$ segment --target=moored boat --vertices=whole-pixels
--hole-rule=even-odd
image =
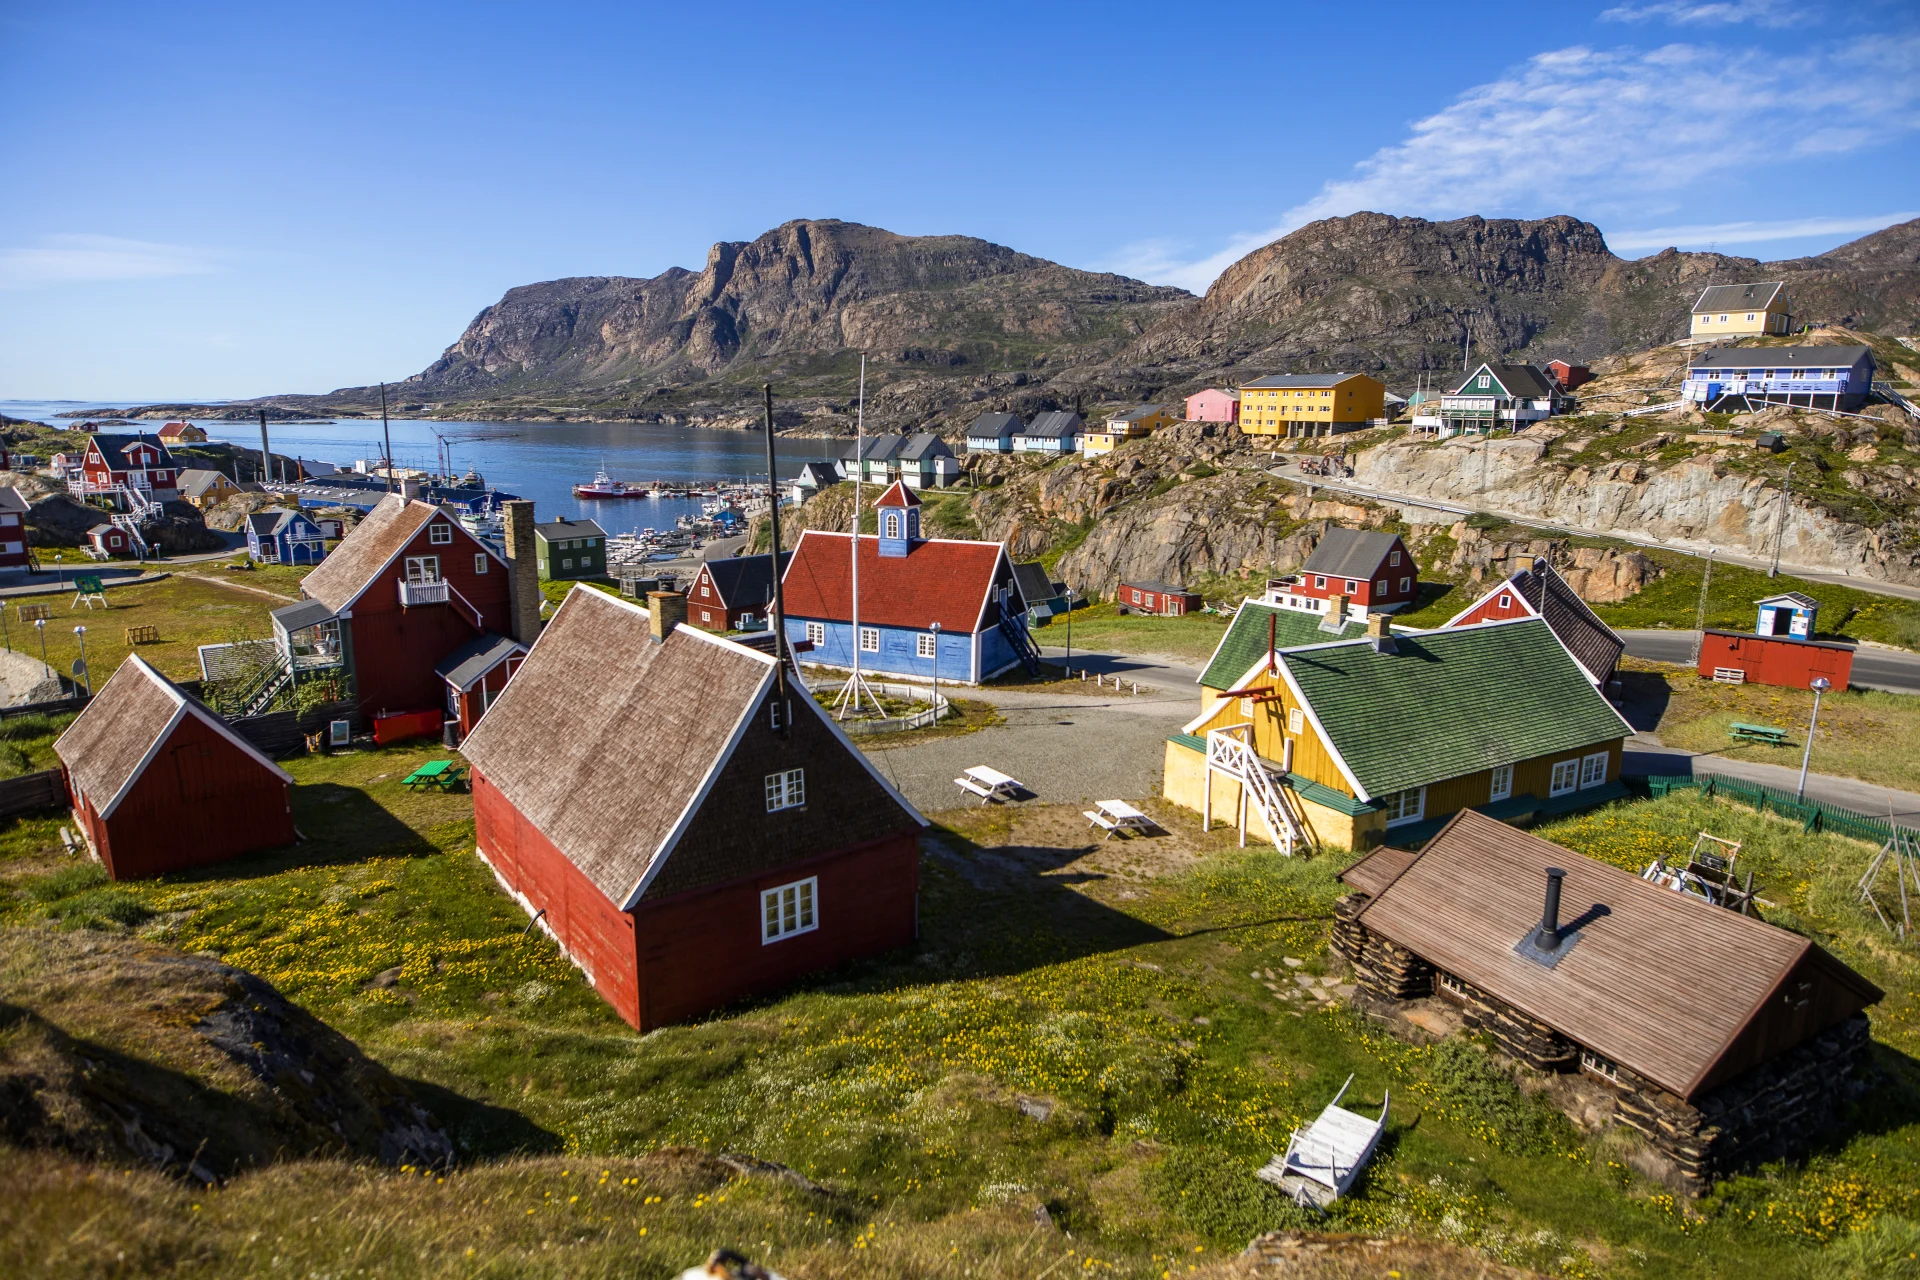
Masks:
[[[643,491],[631,489],[623,482],[612,479],[603,469],[598,471],[592,481],[574,485],[572,490],[575,497],[597,499],[609,499],[641,496]]]

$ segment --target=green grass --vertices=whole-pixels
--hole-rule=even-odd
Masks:
[[[1231,620],[1216,615],[1197,613],[1172,618],[1150,617],[1137,614],[1121,615],[1112,603],[1100,603],[1073,610],[1072,645],[1075,651],[1165,655],[1189,663],[1206,661],[1225,633]],[[1037,641],[1048,648],[1068,644],[1067,621],[1063,615],[1033,633]]]
[[[178,679],[200,679],[197,645],[226,642],[238,635],[259,638],[271,635],[269,613],[286,602],[273,597],[183,575],[151,583],[109,589],[105,594],[108,608],[73,608],[71,593],[6,600],[6,637],[12,648],[37,658],[42,655],[41,632],[18,618],[20,605],[49,604],[53,612],[44,629],[46,661],[61,673],[70,675],[72,662],[81,655],[81,641],[73,627],[86,626],[85,652],[97,691],[134,649],[166,675]],[[125,641],[128,628],[144,625],[159,627],[160,641],[131,646]]]
[[[1707,612],[1707,626],[1750,632],[1756,620],[1758,599],[1790,591],[1798,591],[1820,602],[1820,637],[1864,640],[1920,648],[1920,601],[1897,599],[1843,586],[1807,581],[1784,574],[1771,578],[1761,571],[1719,562],[1713,566]],[[1665,570],[1664,575],[1623,603],[1593,605],[1596,613],[1615,628],[1669,627],[1688,630],[1694,626],[1705,562],[1699,558],[1655,551],[1649,553]]]
[[[731,1241],[800,1275],[1026,1274],[1039,1268],[1009,1263],[1037,1205],[1073,1237],[1044,1236],[1045,1264],[1145,1277],[1237,1249],[1251,1230],[1301,1221],[1249,1176],[1352,1072],[1359,1106],[1393,1090],[1395,1126],[1360,1191],[1334,1210],[1332,1229],[1450,1236],[1512,1262],[1570,1275],[1775,1277],[1805,1274],[1822,1242],[1906,1238],[1878,1221],[1920,1212],[1920,1103],[1916,1103],[1915,955],[1891,943],[1845,894],[1868,849],[1692,794],[1613,808],[1547,829],[1549,837],[1635,870],[1654,851],[1684,851],[1699,827],[1741,840],[1782,920],[1808,931],[1891,993],[1875,1014],[1883,1081],[1854,1129],[1802,1167],[1774,1167],[1730,1184],[1692,1215],[1626,1173],[1610,1140],[1582,1140],[1461,1046],[1415,1049],[1377,1035],[1345,1010],[1290,1011],[1248,973],[1322,972],[1330,907],[1339,890],[1330,860],[1287,860],[1166,814],[1201,861],[1157,876],[1119,860],[1090,875],[1063,866],[1088,849],[1151,859],[1154,847],[1085,846],[1072,813],[975,809],[945,816],[922,862],[921,941],[915,950],[825,976],[794,991],[639,1038],[615,1019],[473,858],[466,797],[406,793],[397,781],[433,751],[396,748],[293,762],[302,846],[155,882],[106,887],[59,853],[52,820],[16,822],[0,836],[0,922],[127,928],[258,971],[424,1090],[464,1146],[467,1169],[444,1182],[316,1162],[267,1172],[214,1195],[115,1177],[84,1197],[57,1194],[75,1175],[55,1160],[23,1169],[8,1247],[65,1252],[112,1229],[176,1242],[130,1261],[126,1274],[229,1274],[263,1231],[294,1269],[451,1276],[475,1244],[483,1274],[663,1274]],[[746,1152],[789,1165],[833,1189],[821,1201],[757,1180],[688,1185],[636,1160],[675,1145]],[[1020,1114],[1016,1094],[1052,1102],[1045,1122]],[[990,848],[1032,856],[1013,871]],[[668,1198],[649,1206],[629,1178]]]

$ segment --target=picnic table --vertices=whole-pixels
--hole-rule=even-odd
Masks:
[[[1784,745],[1788,742],[1788,731],[1783,728],[1739,722],[1734,722],[1729,726],[1728,735],[1733,738]]]
[[[465,769],[450,760],[436,760],[425,763],[403,779],[403,784],[411,790],[433,787],[446,792],[456,791],[465,774]]]
[[[982,803],[1015,799],[1024,788],[1019,781],[1004,773],[987,766],[976,766],[962,770],[962,776],[953,780],[962,790],[980,798]]]
[[[1150,830],[1155,825],[1150,817],[1143,811],[1123,800],[1103,800],[1096,802],[1095,810],[1083,811],[1083,816],[1089,819],[1091,825],[1104,831],[1108,838],[1117,833],[1130,833]]]

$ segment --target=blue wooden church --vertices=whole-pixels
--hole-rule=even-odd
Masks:
[[[936,673],[943,680],[978,683],[1021,665],[1037,673],[1040,652],[1026,629],[1026,611],[1004,543],[922,537],[920,499],[896,481],[876,504],[878,536],[805,530],[782,578],[787,634],[791,643],[809,643],[803,661],[850,669],[857,642],[861,671],[927,681]],[[855,637],[853,621],[853,556],[858,555],[859,635]]]

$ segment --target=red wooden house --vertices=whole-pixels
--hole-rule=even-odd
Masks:
[[[1336,596],[1348,617],[1366,618],[1371,612],[1391,612],[1410,605],[1418,594],[1418,569],[1413,557],[1397,534],[1328,528],[1297,575],[1271,582],[1265,602],[1322,614],[1334,609]]]
[[[478,849],[509,893],[546,929],[622,1017],[641,1031],[691,1017],[852,960],[908,945],[916,936],[918,835],[925,821],[833,723],[790,669],[783,684],[772,656],[684,625],[685,597],[653,592],[647,610],[591,588],[575,588],[462,750],[471,763]]]
[[[1457,627],[1527,617],[1542,617],[1596,686],[1603,689],[1612,678],[1626,643],[1585,604],[1571,587],[1543,560],[1535,560],[1529,568],[1518,570],[1443,625]]]
[[[26,521],[30,510],[29,504],[14,486],[0,488],[0,568],[28,566],[31,562],[28,546]]]
[[[290,776],[235,733],[216,714],[177,687],[138,656],[129,657],[53,747],[62,763],[76,821],[112,879],[122,880],[223,861],[251,851],[291,844],[297,839],[290,807]]]
[[[69,479],[69,491],[82,499],[104,498],[117,510],[129,510],[151,503],[177,499],[179,467],[165,445],[154,435],[142,433],[132,435],[96,434],[89,439],[81,463],[80,476]]]
[[[764,629],[768,624],[769,605],[773,594],[772,558],[769,554],[703,561],[687,593],[689,622],[704,629],[717,632]],[[785,551],[780,559],[782,572],[788,567],[793,553]]]
[[[293,657],[315,649],[346,676],[351,697],[366,715],[435,709],[447,706],[447,681],[438,669],[447,657],[483,636],[496,640],[515,634],[508,561],[472,535],[450,513],[431,503],[390,495],[382,500],[300,584],[307,603],[276,611],[276,631],[285,631]]]
[[[1162,616],[1179,616],[1200,610],[1203,600],[1199,593],[1191,592],[1179,587],[1151,581],[1122,581],[1117,588],[1114,600],[1122,613],[1133,612]]]
[[[1571,391],[1587,382],[1592,380],[1593,374],[1588,366],[1572,363],[1563,359],[1555,359],[1546,363],[1545,368],[1558,384],[1562,391]]]
[[[461,738],[469,734],[518,669],[528,651],[525,645],[504,636],[488,634],[477,637],[448,656],[435,669],[446,685],[448,715],[458,722]]]

